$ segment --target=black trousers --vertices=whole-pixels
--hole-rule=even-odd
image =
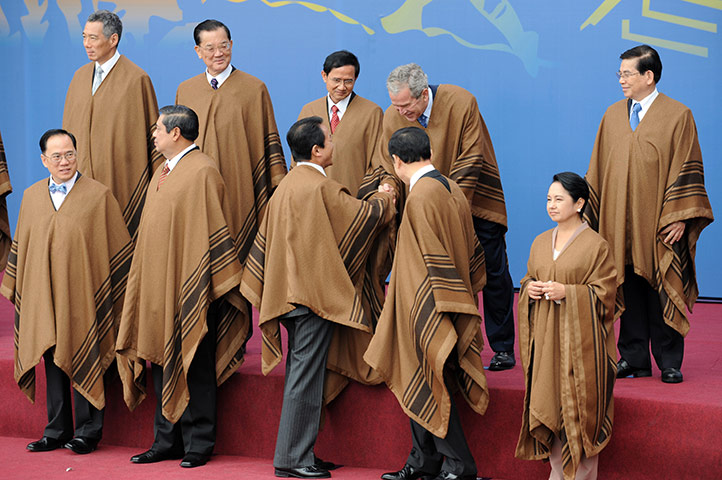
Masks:
[[[669,368],[681,368],[684,351],[684,337],[664,322],[659,295],[655,289],[642,277],[635,274],[632,266],[627,265],[625,269],[625,281],[622,286],[625,299],[626,311],[621,315],[618,347],[621,357],[634,367],[647,369],[651,368],[650,345],[657,365],[660,369]]]
[[[333,332],[333,324],[309,311],[307,314],[281,320],[288,333],[288,344],[282,409],[274,457],[274,468],[295,468],[313,465],[315,460],[313,449],[318,435],[323,404],[323,392],[328,351]]]
[[[494,352],[512,352],[514,348],[514,320],[513,316],[514,288],[513,283],[509,270],[505,239],[505,230],[502,225],[473,216],[474,227],[478,238],[483,248],[485,256],[487,283],[483,290],[484,322],[488,343]]]
[[[162,399],[163,367],[152,363],[152,374],[157,400],[154,421],[154,442],[151,448],[156,451],[169,452],[180,457],[185,453],[196,453],[206,455],[211,455],[215,446],[217,417],[216,392],[217,388],[215,371],[216,349],[216,303],[211,303],[206,319],[208,332],[199,344],[187,375],[187,382],[189,393],[189,403],[179,421],[173,424],[162,415]]]
[[[418,470],[431,474],[436,474],[442,470],[459,476],[476,475],[477,468],[465,437],[456,405],[452,394],[450,416],[447,434],[445,438],[436,437],[415,421],[411,419],[412,448],[406,463]],[[445,377],[445,383],[449,392],[451,383],[448,373]]]
[[[98,410],[81,394],[72,388],[75,417],[75,425],[73,429],[73,406],[71,402],[71,386],[69,377],[53,362],[53,354],[52,349],[45,352],[43,356],[44,360],[46,377],[46,398],[48,418],[48,423],[44,431],[44,436],[55,439],[69,439],[74,436],[100,441],[102,433],[104,415],[104,410]]]

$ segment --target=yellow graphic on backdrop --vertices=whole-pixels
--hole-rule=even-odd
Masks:
[[[623,19],[621,23],[621,37],[627,39],[702,57],[708,57],[709,52],[707,47],[664,38],[631,32],[630,19]],[[653,20],[676,25],[715,34],[717,33],[717,24],[701,20],[654,10],[651,7],[651,0],[642,0],[642,16]],[[621,0],[604,0],[590,16],[580,25],[580,30],[584,30],[588,25],[596,25],[605,17],[619,4]],[[680,1],[714,9],[722,10],[722,0],[682,0]]]
[[[367,26],[362,24],[356,20],[342,13],[324,6],[310,2],[302,1],[291,1],[289,0],[279,1],[259,0],[263,3],[273,8],[291,5],[299,5],[318,13],[328,12],[338,19],[345,23],[353,25],[360,25],[369,35],[373,35],[376,32]],[[242,3],[249,0],[227,0],[233,3]]]
[[[534,31],[524,31],[517,13],[508,0],[501,0],[490,12],[485,9],[486,0],[469,0],[470,4],[493,26],[501,33],[508,43],[473,44],[451,31],[438,27],[424,26],[422,19],[423,9],[434,0],[407,0],[400,8],[391,14],[381,19],[382,25],[387,32],[393,34],[409,31],[420,31],[430,37],[441,35],[449,35],[458,43],[468,48],[506,52],[517,56],[524,64],[528,72],[534,76],[538,73],[539,65],[548,64],[537,57],[539,35]]]

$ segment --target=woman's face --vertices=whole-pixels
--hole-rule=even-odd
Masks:
[[[583,200],[574,201],[571,196],[559,182],[553,182],[549,188],[547,199],[547,211],[551,219],[558,223],[562,223],[579,216],[577,209],[581,207]]]

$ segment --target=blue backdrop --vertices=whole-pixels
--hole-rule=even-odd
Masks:
[[[513,277],[517,284],[525,272],[529,246],[536,235],[552,225],[545,212],[546,193],[552,174],[565,169],[585,173],[598,125],[606,107],[623,96],[614,74],[619,68],[619,53],[637,44],[648,43],[658,48],[665,68],[658,89],[689,106],[695,115],[706,169],[706,183],[715,213],[721,215],[722,203],[718,195],[722,172],[719,160],[722,149],[722,40],[718,32],[722,17],[722,0],[564,0],[550,3],[533,0],[351,0],[278,1],[258,0],[123,0],[112,2],[81,0],[0,0],[0,127],[5,145],[14,192],[8,199],[12,226],[16,220],[23,189],[47,174],[40,161],[37,140],[46,129],[61,126],[65,92],[75,70],[87,61],[80,34],[88,14],[101,7],[118,13],[125,25],[119,51],[147,71],[152,78],[160,106],[173,103],[178,83],[203,71],[204,66],[193,50],[192,29],[205,18],[218,18],[230,27],[234,43],[233,65],[264,80],[270,90],[280,134],[284,137],[303,104],[326,93],[319,74],[326,54],[345,47],[358,55],[362,69],[355,91],[386,108],[389,104],[384,80],[394,66],[415,61],[425,69],[432,83],[454,83],[475,94],[493,139],[506,196],[509,220],[508,247]],[[703,232],[696,256],[701,295],[722,297],[722,283],[715,279],[721,264],[714,245],[722,243],[722,228],[717,221]]]

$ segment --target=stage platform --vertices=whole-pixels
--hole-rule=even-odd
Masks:
[[[0,297],[0,444],[1,478],[130,478],[153,475],[163,478],[273,478],[272,462],[282,398],[283,365],[266,378],[260,372],[260,333],[256,326],[243,367],[219,389],[219,420],[216,456],[207,467],[189,470],[179,468],[175,461],[154,465],[133,465],[128,456],[146,450],[152,443],[152,421],[155,398],[152,394],[131,414],[123,402],[119,380],[109,386],[104,437],[97,452],[81,458],[68,451],[32,454],[23,448],[31,440],[40,438],[46,422],[44,372],[39,364],[36,404],[30,404],[13,380],[13,306]],[[722,313],[721,304],[697,304],[692,315],[683,368],[684,382],[677,385],[663,384],[656,368],[651,378],[618,380],[615,389],[615,416],[612,440],[600,456],[599,479],[722,479]],[[410,448],[408,419],[384,385],[371,387],[352,384],[327,409],[324,428],[319,435],[316,454],[325,459],[348,466],[333,472],[333,478],[346,479],[378,478],[382,472],[401,468]],[[513,370],[487,373],[491,402],[484,417],[473,413],[461,399],[457,399],[469,444],[477,462],[479,476],[508,480],[548,478],[549,464],[515,459],[514,453],[520,427],[523,398],[523,375],[519,364]],[[487,348],[481,355],[487,366],[492,352]]]

